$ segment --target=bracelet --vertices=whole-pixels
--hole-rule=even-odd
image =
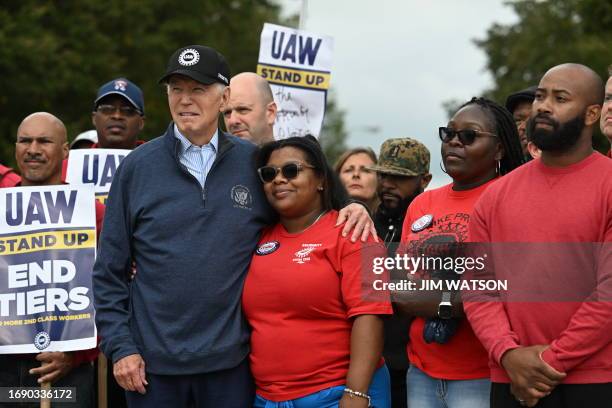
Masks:
[[[358,397],[369,400],[368,401],[368,407],[371,407],[371,397],[367,394],[353,390],[347,387],[345,388],[344,388],[343,392],[348,394],[352,397]]]

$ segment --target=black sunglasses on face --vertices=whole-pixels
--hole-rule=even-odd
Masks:
[[[140,115],[140,111],[130,106],[125,105],[121,106],[116,106],[107,104],[97,105],[96,111],[105,115],[109,115],[113,114],[118,110],[122,115],[127,116],[131,116]]]
[[[281,167],[263,166],[257,169],[260,178],[263,183],[268,183],[273,181],[280,172],[285,179],[290,180],[296,178],[300,172],[305,168],[310,168],[314,169],[315,167],[307,164],[297,163],[287,163]]]
[[[451,141],[456,135],[461,143],[464,145],[469,145],[473,143],[477,136],[481,134],[493,137],[498,137],[496,134],[489,132],[471,129],[459,130],[458,131],[447,127],[439,127],[439,136],[442,142],[447,143]]]

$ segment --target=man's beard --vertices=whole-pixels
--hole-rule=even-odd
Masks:
[[[577,142],[580,137],[581,133],[585,126],[584,119],[586,111],[582,113],[562,124],[546,115],[542,114],[538,114],[528,120],[527,131],[528,140],[534,143],[537,147],[543,151],[556,152],[565,152],[572,148]],[[536,129],[535,119],[545,120],[552,126],[552,130],[542,129]]]
[[[406,213],[408,207],[411,203],[419,194],[423,192],[423,189],[419,187],[412,195],[405,198],[399,200],[398,206],[394,208],[390,208],[385,206],[384,202],[381,198],[380,208],[381,206],[385,215],[391,218],[395,218],[404,217]]]

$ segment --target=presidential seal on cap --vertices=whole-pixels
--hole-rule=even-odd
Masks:
[[[229,66],[223,55],[210,47],[199,45],[189,45],[176,50],[170,58],[168,62],[166,72],[159,82],[164,84],[172,74],[183,75],[203,84],[210,84],[218,82],[229,86],[230,72]]]
[[[386,140],[381,147],[378,164],[369,166],[367,168],[376,172],[400,176],[416,176],[429,173],[430,155],[429,150],[421,143],[416,140],[409,138],[396,138]]]

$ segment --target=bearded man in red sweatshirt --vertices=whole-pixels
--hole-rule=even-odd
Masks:
[[[541,158],[527,163],[493,184],[481,197],[475,207],[470,227],[470,241],[489,243],[493,253],[505,245],[521,245],[527,251],[495,263],[496,270],[509,270],[508,292],[499,296],[500,301],[466,301],[463,306],[474,331],[489,354],[492,380],[491,403],[492,408],[520,407],[594,407],[609,406],[612,396],[612,179],[612,161],[592,149],[592,133],[599,120],[604,93],[603,81],[592,69],[578,64],[563,64],[552,68],[543,76],[537,88],[528,127],[528,137],[542,152]],[[513,301],[521,295],[517,290],[553,289],[555,293]],[[560,268],[549,268],[561,258]],[[563,290],[569,297],[553,296]],[[578,252],[558,251],[562,246]]]

